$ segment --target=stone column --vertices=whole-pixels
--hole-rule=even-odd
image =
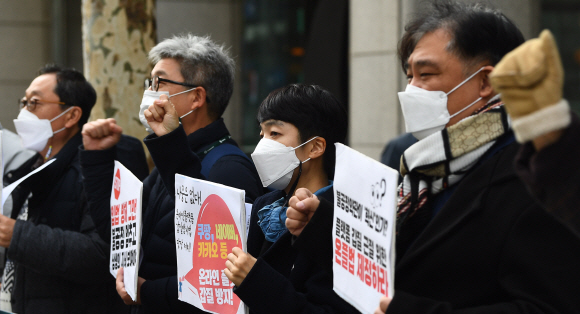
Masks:
[[[397,44],[400,37],[401,0],[350,0],[350,36],[349,59],[350,67],[349,120],[350,124],[349,141],[351,147],[374,159],[379,159],[381,152],[387,141],[399,134],[400,128],[399,108],[397,92],[401,90],[400,85],[402,74],[396,54]]]
[[[156,42],[155,0],[82,0],[83,27],[83,48],[84,74],[97,91],[97,102],[91,113],[91,120],[114,117],[125,133],[141,139],[148,135],[138,118],[139,108],[144,89],[144,79],[150,76],[151,66],[147,58],[147,54]]]

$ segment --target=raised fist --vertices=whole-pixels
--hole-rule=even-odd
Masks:
[[[116,124],[116,119],[110,118],[108,119],[99,119],[95,121],[89,122],[84,125],[82,131],[83,145],[85,150],[104,150],[112,147],[119,142],[122,132],[122,128]]]
[[[523,143],[550,132],[566,127],[570,122],[569,107],[566,101],[562,99],[564,74],[560,57],[555,40],[550,31],[544,30],[538,38],[529,40],[505,56],[496,66],[489,77],[494,90],[500,93],[508,113],[512,119],[514,132],[518,141]]]
[[[162,136],[171,132],[179,127],[179,117],[173,105],[170,101],[167,95],[161,95],[159,100],[155,100],[153,104],[149,108],[144,111],[144,115],[149,125],[154,132],[158,136]]]

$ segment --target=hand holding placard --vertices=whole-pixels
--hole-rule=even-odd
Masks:
[[[224,271],[229,280],[233,282],[236,286],[240,286],[242,282],[246,277],[256,263],[256,258],[237,247],[234,247],[227,257],[229,259],[225,262],[226,267]]]
[[[118,269],[116,279],[116,289],[119,295],[126,305],[141,305],[140,296],[140,290],[142,285],[146,280],[141,277],[138,277],[137,289],[136,294],[136,301],[133,301],[131,297],[126,290],[124,280],[124,270],[122,267]]]
[[[379,306],[377,308],[374,313],[375,314],[385,314],[389,305],[392,300],[393,299],[385,296],[384,296],[382,297],[381,297]]]
[[[313,216],[320,203],[317,197],[312,192],[305,188],[296,189],[295,195],[289,200],[289,206],[287,210],[287,218],[285,223],[290,233],[295,236],[299,236],[304,228]]]

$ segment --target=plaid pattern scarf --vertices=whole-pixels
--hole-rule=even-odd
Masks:
[[[399,187],[398,196],[397,226],[398,242],[402,241],[402,245],[407,242],[399,231],[405,225],[404,233],[412,235],[408,241],[412,241],[424,228],[431,218],[431,212],[429,206],[425,206],[432,196],[441,192],[460,181],[464,176],[494,144],[498,138],[506,133],[509,129],[509,120],[502,103],[498,95],[490,100],[487,104],[472,115],[441,131],[431,135],[408,148],[401,157],[401,174],[404,180]]]

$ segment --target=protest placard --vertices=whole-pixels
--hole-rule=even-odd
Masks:
[[[398,172],[342,144],[336,144],[336,166],[334,186],[333,257],[333,273],[334,291],[353,306],[363,313],[373,313],[379,303],[381,296],[394,296],[394,236],[396,213],[396,196]]]
[[[206,181],[190,178],[176,173],[175,178],[175,233],[178,268],[178,299],[211,313],[230,314],[243,314],[245,310],[242,302],[232,291],[233,285],[223,271],[228,254],[236,246],[246,251],[246,234],[245,191]]]
[[[137,296],[136,292],[137,288],[140,248],[141,232],[141,219],[143,183],[119,162],[115,161],[114,175],[110,200],[111,218],[110,273],[115,277],[119,268],[123,266],[124,272],[124,282],[126,291],[135,302]]]

